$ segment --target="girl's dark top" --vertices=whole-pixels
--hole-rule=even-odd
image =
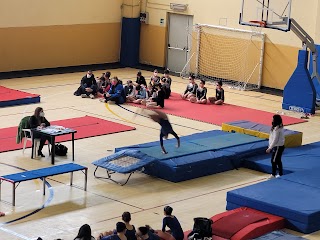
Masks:
[[[185,92],[183,93],[185,94],[189,92],[189,93],[196,94],[196,89],[197,91],[198,86],[195,82],[195,84],[191,84],[189,83],[186,88]]]
[[[30,128],[36,128],[42,124],[43,122],[47,128],[48,125],[49,127],[50,125],[50,124],[48,120],[44,117],[40,117],[38,120],[34,115],[32,116],[31,116],[29,120],[29,124]]]
[[[134,229],[130,230],[127,229],[125,234],[127,238],[127,240],[137,240],[136,235],[136,230],[134,226],[132,224],[133,228]]]
[[[220,100],[224,101],[224,90],[222,87],[219,91],[219,89],[216,89],[216,100]]]
[[[205,87],[203,88],[197,88],[196,95],[196,96],[198,100],[202,99],[206,99],[207,92],[207,88]]]
[[[147,86],[145,78],[142,76],[138,77],[137,78],[136,83],[140,85],[142,84],[146,86]]]
[[[170,229],[172,234],[175,238],[177,240],[183,240],[184,238],[184,234],[180,224],[178,220],[175,216],[171,217],[172,216],[167,216],[163,218],[163,222],[162,231],[165,232],[165,229],[167,225]]]
[[[165,95],[165,99],[168,99],[170,97],[171,93],[170,85],[166,82],[162,84],[162,90],[164,91]]]
[[[157,106],[159,106],[163,108],[164,107],[165,93],[162,89],[158,91],[157,94],[157,98],[154,99],[154,100],[157,104]]]

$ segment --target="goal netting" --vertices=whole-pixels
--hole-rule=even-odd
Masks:
[[[181,73],[181,77],[187,77],[192,73],[199,79],[211,81],[222,81],[232,87],[241,90],[259,89],[261,84],[265,36],[263,32],[253,31],[201,24],[202,25],[195,25],[192,32],[193,40],[190,57]]]

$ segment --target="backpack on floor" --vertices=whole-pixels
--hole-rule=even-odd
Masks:
[[[66,156],[67,154],[68,148],[65,146],[61,144],[56,144],[55,147],[55,155],[60,156]]]
[[[199,217],[198,218],[194,218],[194,224],[192,232],[189,234],[188,235],[188,239],[191,240],[200,239],[202,240],[207,239],[211,239],[212,237],[212,227],[213,221],[210,219]]]

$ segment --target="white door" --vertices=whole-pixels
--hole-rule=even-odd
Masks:
[[[189,56],[189,50],[191,49],[191,45],[193,20],[192,16],[177,14],[169,14],[169,35],[168,39],[167,62],[167,66],[172,72],[181,73],[188,60]]]

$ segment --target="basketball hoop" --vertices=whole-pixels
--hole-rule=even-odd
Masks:
[[[254,25],[250,25],[253,32],[261,33],[263,27],[264,28],[266,27],[266,23],[265,21],[253,20],[252,21],[248,21]]]

